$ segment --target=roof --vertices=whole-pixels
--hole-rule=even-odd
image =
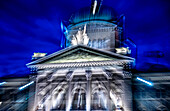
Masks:
[[[87,21],[99,20],[106,21],[110,21],[108,22],[112,21],[116,21],[117,14],[115,10],[111,7],[105,6],[103,4],[102,8],[101,6],[99,10],[101,11],[97,11],[93,16],[91,12],[92,10],[88,7],[82,8],[77,11],[76,12],[72,14],[71,18],[69,20],[71,24],[75,24]]]

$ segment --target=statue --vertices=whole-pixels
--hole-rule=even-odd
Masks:
[[[74,34],[71,41],[71,43],[74,47],[74,45],[78,45],[77,40],[77,39]]]
[[[87,45],[89,41],[89,37],[87,36],[86,29],[86,25],[84,26],[83,39],[84,43],[82,44]]]
[[[83,42],[83,33],[80,27],[76,35],[77,41],[78,44],[82,44]]]
[[[80,27],[78,31],[76,35],[77,36],[73,35],[71,42],[71,43],[73,46],[76,45],[80,44],[87,45],[89,41],[89,37],[87,36],[86,29],[86,25],[85,23],[84,30],[83,29],[82,31]]]
[[[115,48],[116,52],[116,53],[125,55],[130,54],[131,54],[131,51],[128,46],[127,48],[124,47],[120,47],[122,48]]]

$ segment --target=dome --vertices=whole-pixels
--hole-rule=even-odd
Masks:
[[[98,12],[96,11],[95,15],[94,16],[91,12],[91,9],[89,7],[83,8],[76,12],[71,15],[73,16],[71,16],[69,21],[71,24],[75,24],[87,21],[95,20],[106,21],[115,21],[116,19],[117,14],[116,13],[111,7],[102,6]]]

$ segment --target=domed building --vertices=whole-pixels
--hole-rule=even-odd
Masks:
[[[116,16],[113,12],[111,8],[106,7],[102,7],[99,12],[91,13],[90,9],[85,8],[73,14],[69,20],[70,24],[66,27],[64,33],[66,37],[65,48],[59,51],[49,55],[45,55],[40,57],[37,55],[44,55],[42,54],[37,54],[33,56],[33,61],[27,64],[27,66],[33,73],[31,77],[30,76],[30,81],[34,81],[34,85],[30,86],[30,94],[35,93],[35,95],[29,98],[29,105],[28,109],[31,111],[54,111],[66,111],[76,111],[81,110],[92,111],[90,110],[99,111],[111,110],[122,111],[132,111],[132,102],[131,79],[132,74],[131,71],[135,65],[135,59],[130,57],[126,56],[128,51],[124,50],[125,54],[123,55],[115,53],[116,48],[122,47],[123,35],[122,37],[123,28],[118,25],[118,20]],[[122,53],[121,49],[116,51]]]
[[[68,47],[71,45],[71,41],[74,35],[76,35],[76,34],[79,29],[83,29],[86,24],[86,31],[88,38],[89,36],[89,41],[88,46],[91,47],[114,52],[116,47],[117,48],[120,47],[122,45],[121,43],[124,39],[122,35],[123,35],[123,28],[119,26],[118,25],[119,21],[117,16],[113,10],[114,9],[104,6],[106,7],[102,6],[99,12],[98,12],[94,15],[91,13],[90,8],[85,8],[81,9],[73,14],[72,15],[69,21],[70,23],[68,27],[67,28],[67,33],[65,33],[66,39],[66,47]]]
[[[100,5],[99,2],[103,0],[91,0],[95,3],[91,7],[83,8],[72,14],[66,25],[66,23],[62,22],[61,27],[63,34],[61,41],[61,46],[62,50],[53,53],[49,55],[46,53],[34,53],[31,63],[26,64],[31,73],[29,77],[9,78],[10,77],[1,78],[0,89],[0,110],[3,111],[74,111],[147,111],[169,111],[170,107],[170,72],[140,72],[136,70],[134,72],[137,57],[136,54],[137,50],[135,45],[130,38],[126,38],[125,29],[125,15],[118,16],[112,8]],[[160,51],[149,51],[143,54],[148,57],[155,57],[157,64],[151,63],[144,64],[151,67],[148,71],[159,71],[166,68],[158,63],[159,58],[164,56],[164,53]]]

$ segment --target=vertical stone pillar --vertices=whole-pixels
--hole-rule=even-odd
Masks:
[[[111,104],[110,91],[110,79],[108,79],[108,86],[107,84],[108,96],[107,103],[108,111],[111,111]]]
[[[73,71],[70,70],[68,73],[67,71],[66,78],[68,82],[68,91],[67,96],[67,100],[66,104],[67,102],[66,107],[66,111],[70,111],[72,104],[72,94],[71,96],[72,90],[72,81],[71,83],[72,79],[73,75],[72,76],[73,72]]]
[[[90,111],[91,109],[91,78],[92,72],[89,70],[86,71],[87,85],[86,98],[86,111]]]
[[[72,103],[72,97],[71,93],[72,89],[72,84],[70,80],[68,83],[68,85],[69,85],[67,94],[67,98],[66,102],[67,100],[66,105],[66,111],[70,111],[70,110]]]
[[[90,111],[91,109],[91,80],[87,80],[87,86],[86,99],[86,111]]]

